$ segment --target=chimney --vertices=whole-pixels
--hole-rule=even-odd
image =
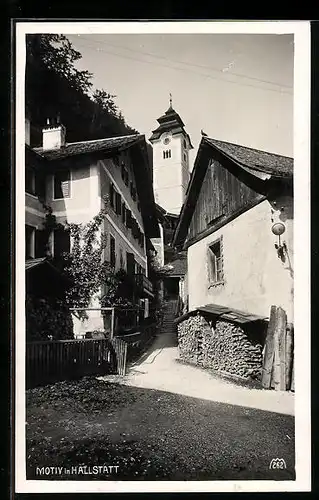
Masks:
[[[54,124],[52,120],[47,119],[47,123],[46,127],[42,129],[43,137],[43,150],[59,149],[65,145],[65,141],[66,131],[65,127],[60,123],[59,115]]]

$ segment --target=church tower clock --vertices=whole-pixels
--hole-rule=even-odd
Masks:
[[[189,150],[193,148],[189,137],[184,128],[184,124],[178,113],[172,108],[172,98],[170,95],[170,105],[168,109],[162,116],[157,119],[159,126],[152,132],[152,136],[149,139],[153,147],[153,183],[155,199],[156,203],[162,207],[166,212],[179,215],[181,208],[183,204],[190,176],[189,167]]]

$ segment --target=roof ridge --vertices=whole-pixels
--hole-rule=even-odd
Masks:
[[[105,137],[100,139],[95,139],[83,141],[78,141],[74,142],[66,143],[66,145],[71,145],[88,143],[104,141],[106,140],[121,139],[131,137],[141,137],[145,134],[125,134],[127,135],[109,137]]]

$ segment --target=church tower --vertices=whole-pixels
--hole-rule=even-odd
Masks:
[[[149,139],[153,147],[153,182],[155,202],[163,208],[167,212],[174,214],[179,215],[185,196],[190,176],[189,167],[189,152],[193,147],[189,137],[184,128],[184,124],[178,113],[172,108],[172,98],[170,94],[170,105],[168,109],[162,116],[157,119],[159,126],[152,132],[152,136]]]

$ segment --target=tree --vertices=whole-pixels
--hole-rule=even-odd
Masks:
[[[56,34],[44,34],[46,35],[29,34],[26,41],[27,45],[27,65],[34,65],[43,66],[42,70],[52,71],[69,82],[70,86],[79,91],[86,93],[92,85],[91,80],[92,74],[85,70],[77,70],[74,63],[82,57],[80,53],[73,48],[72,44],[64,35]]]
[[[26,78],[26,108],[31,121],[31,146],[42,146],[42,129],[45,125],[47,118],[54,119],[59,115],[62,123],[66,126],[68,142],[97,139],[107,137],[136,133],[136,131],[127,125],[114,101],[115,96],[111,95],[105,90],[94,90],[92,97],[89,96],[92,86],[91,78],[92,74],[85,70],[78,70],[74,64],[83,56],[75,50],[71,43],[64,35],[40,34],[27,35]]]
[[[46,232],[62,227],[69,232],[72,244],[70,252],[62,254],[56,264],[69,279],[71,284],[66,293],[66,299],[68,307],[75,308],[88,308],[95,297],[103,307],[117,305],[132,306],[133,284],[124,270],[116,271],[105,258],[105,254],[107,246],[107,238],[103,231],[103,224],[107,211],[108,201],[105,197],[105,206],[88,224],[79,224],[71,223],[64,226],[56,223],[54,215],[49,212],[46,221]],[[85,317],[85,313],[79,314]]]

